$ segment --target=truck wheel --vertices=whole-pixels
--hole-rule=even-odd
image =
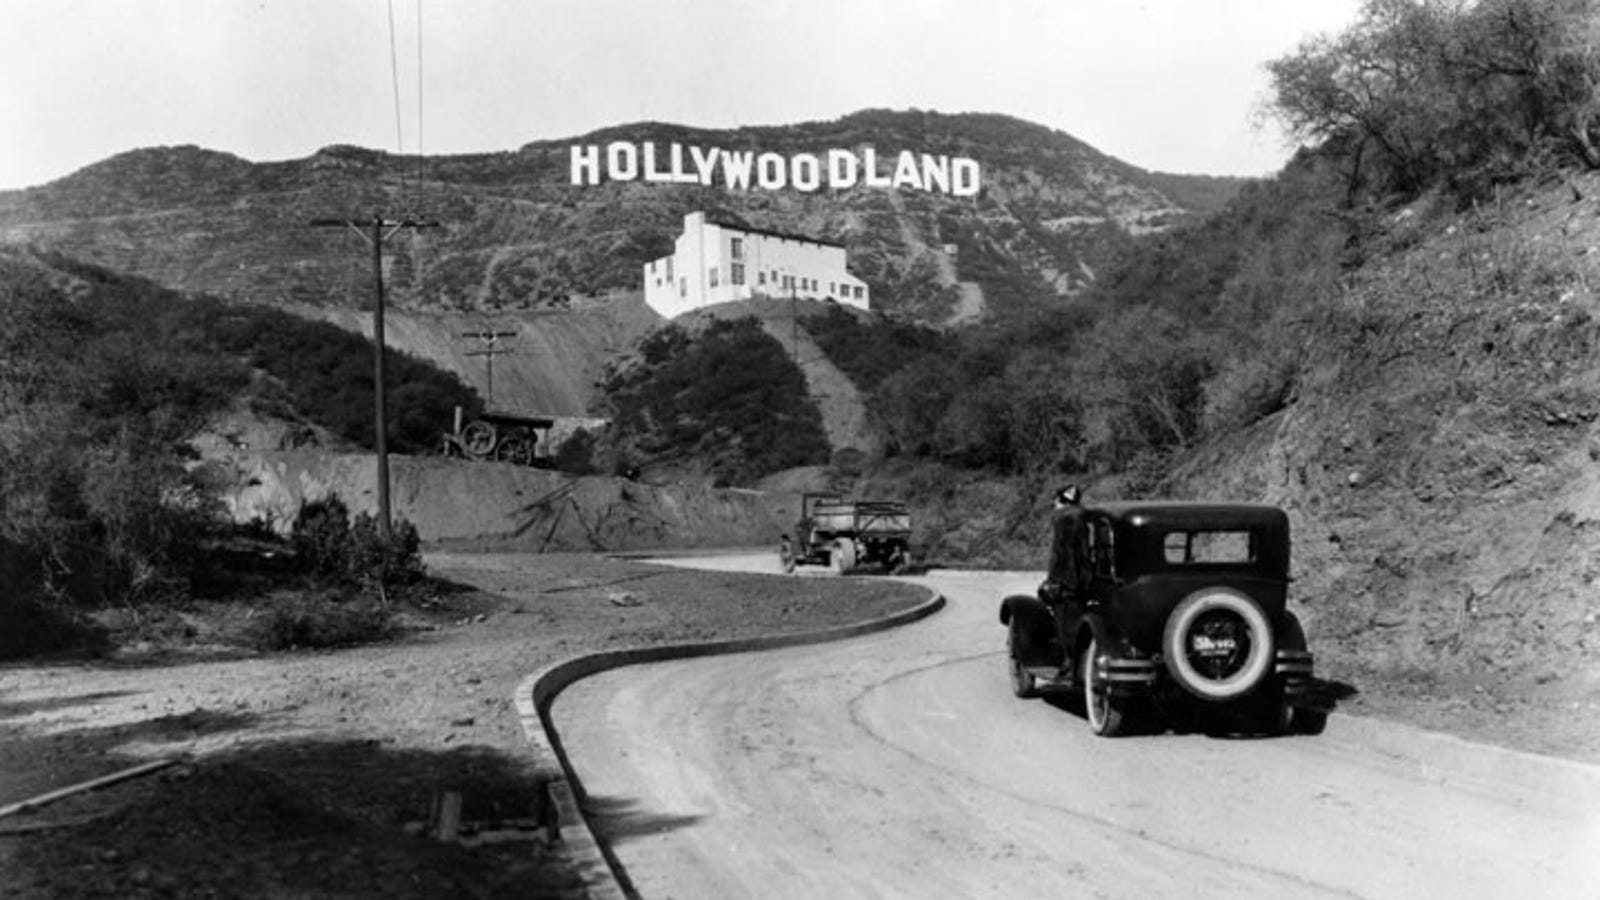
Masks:
[[[830,562],[835,573],[839,575],[846,575],[855,568],[856,560],[856,548],[854,542],[847,538],[839,538],[835,542],[830,558]]]
[[[1020,622],[1014,619],[1009,625],[1007,644],[1012,691],[1015,697],[1022,699],[1033,699],[1039,694],[1035,678],[1025,667],[1021,658],[1020,647],[1023,641]]]
[[[1169,673],[1184,689],[1204,701],[1222,701],[1240,698],[1256,689],[1270,673],[1275,654],[1271,627],[1259,606],[1245,594],[1229,588],[1213,587],[1193,592],[1176,606],[1169,617],[1163,633],[1162,647]]]
[[[779,556],[781,568],[784,573],[791,573],[795,570],[797,563],[796,558],[791,545],[789,541],[785,540],[780,543]]]
[[[1098,675],[1096,661],[1101,655],[1097,640],[1091,639],[1080,658],[1080,683],[1083,689],[1083,698],[1086,717],[1094,735],[1105,737],[1116,737],[1126,733],[1128,726],[1126,704],[1126,699],[1112,696],[1109,687]]]

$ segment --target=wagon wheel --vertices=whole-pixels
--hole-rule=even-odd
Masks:
[[[835,573],[839,575],[845,575],[849,573],[855,568],[857,561],[857,549],[854,541],[848,538],[838,538],[830,555],[830,562]]]
[[[500,461],[513,463],[517,465],[529,465],[532,461],[532,445],[524,438],[512,436],[501,439],[495,450],[495,458]]]
[[[480,420],[475,420],[464,427],[461,433],[461,443],[469,455],[479,458],[488,457],[495,448],[497,441],[496,429],[491,423]]]

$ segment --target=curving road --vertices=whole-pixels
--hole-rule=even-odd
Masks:
[[[916,579],[949,598],[947,610],[911,626],[835,644],[624,668],[579,681],[555,699],[553,716],[600,828],[644,898],[775,897],[1489,897],[1600,898],[1600,769],[1465,743],[1399,726],[1335,716],[1322,737],[1234,740],[1171,734],[1110,740],[1092,737],[1082,719],[1046,701],[1019,701],[1010,696],[996,608],[1000,595],[1037,586],[1039,575],[940,572]],[[723,557],[677,564],[776,571],[770,557]]]

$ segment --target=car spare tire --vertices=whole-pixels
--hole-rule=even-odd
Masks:
[[[1162,644],[1167,670],[1181,686],[1201,700],[1224,701],[1244,696],[1256,688],[1271,672],[1275,651],[1271,626],[1261,608],[1248,596],[1236,590],[1212,586],[1192,593],[1175,607],[1166,624]]]

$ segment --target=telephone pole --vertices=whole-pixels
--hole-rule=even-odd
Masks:
[[[379,518],[381,532],[386,542],[391,538],[390,483],[386,441],[387,420],[386,411],[384,310],[385,302],[382,266],[383,241],[401,230],[440,227],[440,222],[408,219],[393,220],[376,213],[369,219],[347,218],[317,218],[308,223],[313,227],[348,227],[371,245],[376,300],[373,319],[376,445]]]
[[[517,336],[515,331],[495,331],[486,329],[478,332],[462,332],[463,337],[481,339],[484,345],[483,349],[466,351],[465,356],[486,356],[487,376],[487,397],[484,405],[489,408],[493,408],[493,358],[497,355],[514,353],[509,349],[500,349],[497,344],[500,338]]]

